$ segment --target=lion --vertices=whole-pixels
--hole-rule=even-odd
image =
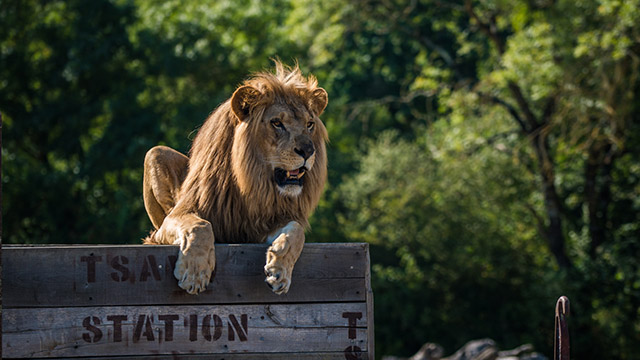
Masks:
[[[167,146],[156,146],[147,152],[144,162],[143,197],[146,210],[155,230],[144,240],[144,244],[172,244],[180,246],[174,273],[180,287],[190,294],[197,294],[205,290],[216,264],[214,243],[268,243],[265,266],[266,282],[273,292],[279,295],[289,291],[294,266],[303,248],[309,217],[319,201],[327,176],[326,143],[328,139],[327,131],[320,117],[328,102],[328,95],[313,76],[304,77],[297,64],[290,68],[275,60],[275,73],[265,72],[255,74],[238,87],[230,98],[211,113],[198,132],[191,146],[189,157]]]

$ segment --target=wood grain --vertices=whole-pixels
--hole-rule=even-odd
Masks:
[[[177,286],[177,282],[172,274],[178,246],[140,246],[24,247],[11,247],[2,251],[4,296],[3,303],[4,308],[25,307],[133,305],[154,304],[193,304],[197,303],[220,304],[303,302],[365,301],[366,247],[362,244],[307,244],[294,270],[291,289],[288,294],[277,296],[265,285],[263,270],[266,245],[253,245],[216,245],[217,264],[214,278],[205,292],[197,296],[189,295]]]
[[[173,273],[178,246],[99,246],[93,245],[69,246],[9,246],[2,249],[3,272],[2,357],[7,358],[72,358],[129,359],[144,358],[165,359],[186,358],[240,360],[257,358],[271,360],[287,358],[304,359],[373,359],[373,295],[370,283],[369,249],[367,244],[313,244],[306,244],[294,271],[290,293],[278,297],[264,283],[263,265],[267,245],[251,244],[216,244],[217,265],[214,278],[205,292],[197,296],[188,294],[178,287]]]
[[[221,354],[247,352],[342,352],[351,345],[367,350],[366,319],[366,303],[335,303],[330,304],[317,304],[197,306],[155,306],[133,307],[6,309],[3,315],[3,348],[5,357],[35,357],[176,354],[203,353]],[[351,327],[345,313],[361,314],[361,318]]]
[[[351,357],[346,357],[344,351],[340,352],[319,352],[277,353],[239,353],[217,354],[197,354],[193,353],[187,354],[157,355],[147,355],[108,357],[101,357],[95,359],[104,360],[129,360],[142,359],[165,360],[199,359],[216,360],[253,360],[257,359],[264,360],[281,360],[285,359],[300,360],[335,360],[356,359],[360,360],[373,359],[368,353],[364,352],[360,353],[359,356]],[[57,358],[61,360],[78,360],[78,358]]]

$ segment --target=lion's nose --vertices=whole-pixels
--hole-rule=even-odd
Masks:
[[[315,150],[312,142],[305,142],[300,146],[294,149],[295,152],[306,160],[314,154]]]

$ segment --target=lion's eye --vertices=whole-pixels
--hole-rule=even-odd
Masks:
[[[307,127],[309,131],[313,130],[315,123],[313,122],[308,122],[307,125]]]
[[[284,129],[284,125],[282,123],[279,119],[275,119],[271,120],[271,125],[276,128]]]

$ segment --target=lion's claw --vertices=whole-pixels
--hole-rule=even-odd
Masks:
[[[211,272],[207,275],[207,272],[201,272],[197,275],[186,272],[182,277],[178,283],[179,286],[190,294],[197,294],[201,292],[206,290],[206,287],[210,280]]]
[[[206,288],[210,281],[215,264],[215,256],[212,250],[207,256],[202,257],[185,255],[180,251],[174,272],[174,275],[178,281],[178,286],[190,294],[198,294],[206,290]]]
[[[290,287],[291,283],[291,270],[286,269],[285,267],[281,267],[274,265],[267,264],[264,269],[267,276],[265,280],[267,284],[272,290],[275,293],[279,295],[282,294],[287,293]]]

